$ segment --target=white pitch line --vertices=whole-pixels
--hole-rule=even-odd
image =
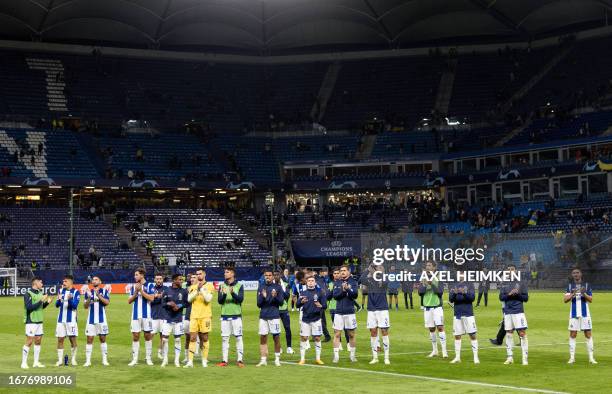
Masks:
[[[396,353],[392,352],[390,354],[391,356],[410,355],[427,354],[431,353],[431,349],[426,351],[401,352]],[[530,348],[535,347],[556,346],[559,345],[567,345],[567,342],[559,342],[555,343],[530,344],[529,346]],[[505,344],[497,346],[493,346],[479,347],[479,350],[502,349],[506,349]],[[360,356],[366,356],[372,354],[368,352],[358,352],[357,355]],[[612,340],[604,340],[600,341],[596,341],[595,344],[602,343],[611,343]],[[586,343],[583,341],[578,341],[575,343],[580,344]],[[515,347],[520,346],[515,344]]]
[[[303,366],[341,370],[356,372],[370,373],[383,375],[419,379],[450,383],[457,383],[484,387],[501,388],[531,392],[537,392],[553,394],[569,394],[567,393],[558,391],[525,387],[505,385],[481,382],[433,377],[419,375],[403,374],[399,373],[352,368],[328,366],[321,366],[305,364]],[[420,351],[414,352],[391,353],[391,356],[404,355],[425,354],[429,354],[431,351]],[[568,344],[565,342],[559,342],[555,343],[532,344],[530,347],[537,347],[561,345]],[[502,346],[489,346],[478,349],[495,349],[500,348],[505,349],[505,346],[501,345]],[[297,365],[297,362],[286,361],[281,362],[285,364]],[[603,340],[596,343],[610,343],[612,340]],[[586,343],[583,341],[577,341],[577,343]]]
[[[528,344],[530,348],[535,347],[555,346],[560,345],[567,345],[569,342],[559,342],[555,343]],[[431,349],[427,351],[404,352],[396,353],[391,353],[392,356],[403,355],[424,354],[428,354],[431,353]],[[498,349],[506,349],[505,344],[497,346],[493,346],[479,347],[479,350]],[[608,343],[612,342],[612,340],[604,340],[600,341],[596,341],[595,343]],[[575,343],[579,344],[586,343],[583,341],[578,341]],[[520,345],[515,345],[515,347]]]
[[[364,369],[329,366],[322,366],[309,364],[301,365],[301,367],[323,368],[343,371],[374,374],[378,375],[407,378],[440,382],[447,383],[461,384],[493,388],[500,388],[519,391],[544,393],[549,394],[569,394],[564,392],[526,387],[497,384],[474,381],[453,379],[441,378],[427,376],[406,374],[392,372],[368,370]],[[298,365],[296,362],[283,362],[283,364]]]

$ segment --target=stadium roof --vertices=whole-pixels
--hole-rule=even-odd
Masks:
[[[0,38],[24,40],[38,39],[48,42],[61,42],[169,49],[192,49],[263,54],[321,50],[406,48],[418,46],[519,41],[561,34],[571,31],[604,25],[607,11],[612,7],[612,0],[1,0],[0,5]]]

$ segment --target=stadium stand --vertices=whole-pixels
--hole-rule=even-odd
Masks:
[[[439,141],[434,134],[426,131],[420,132],[387,132],[378,134],[376,144],[372,152],[372,157],[396,157],[409,154],[433,152],[440,151]]]
[[[47,269],[60,269],[65,270],[69,265],[69,245],[67,241],[70,237],[69,211],[65,208],[48,208],[4,207],[0,210],[0,230],[9,230],[9,235],[3,237],[2,248],[5,254],[12,257],[17,267],[30,269],[34,260],[37,264],[33,271]],[[74,243],[74,255],[78,256],[78,260],[73,256],[74,267],[88,268],[132,268],[142,265],[142,261],[131,249],[123,245],[108,223],[101,220],[91,220],[82,216],[77,216],[74,225],[75,238]],[[89,253],[92,246],[95,250],[95,258]],[[44,237],[48,234],[49,238]]]
[[[430,114],[434,101],[443,61],[435,57],[415,57],[402,59],[386,59],[346,62],[342,64],[342,68],[322,123],[329,129],[351,129],[360,128],[364,121],[376,117],[387,120],[391,123],[404,125],[407,129],[413,127],[418,120]]]
[[[30,178],[34,177],[41,178],[75,178],[92,179],[100,177],[90,159],[80,146],[74,134],[66,131],[4,130],[0,130],[0,167],[10,168],[10,175],[17,177]]]
[[[507,100],[535,74],[539,71],[546,59],[550,58],[557,49],[553,47],[538,50],[501,48],[495,53],[484,53],[458,54],[455,72],[455,82],[453,88],[453,93],[449,108],[450,115],[468,118],[473,122],[478,122],[489,118],[494,118],[501,105]]]
[[[97,143],[105,158],[107,166],[126,177],[129,171],[142,173],[146,179],[164,178],[177,179],[183,177],[193,179],[213,177],[223,172],[221,166],[213,160],[211,154],[205,145],[197,138],[191,135],[178,135],[162,134],[153,136],[141,134],[137,135],[132,134],[120,137],[104,137],[99,139]]]
[[[208,267],[221,267],[228,263],[232,263],[239,267],[250,267],[262,265],[270,260],[270,254],[259,246],[256,241],[249,236],[229,219],[210,209],[191,210],[187,209],[140,209],[132,212],[128,212],[125,224],[133,233],[141,243],[146,244],[151,241],[155,244],[151,252],[157,256],[157,262],[161,256],[179,258],[183,257],[186,265],[191,267],[204,265]]]

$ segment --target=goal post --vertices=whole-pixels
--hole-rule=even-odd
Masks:
[[[5,293],[5,295],[12,295],[16,297],[18,293],[17,277],[18,278],[17,272],[17,268],[0,268],[0,285],[1,291]]]

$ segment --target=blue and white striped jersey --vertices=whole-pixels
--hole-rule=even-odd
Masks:
[[[110,299],[109,293],[107,289],[103,289],[88,289],[85,295],[85,298],[90,300],[88,316],[88,324],[107,323],[105,308],[107,307],[98,300],[101,298]]]
[[[56,306],[59,310],[58,318],[57,323],[70,323],[77,322],[77,310],[80,298],[80,294],[78,290],[74,289],[66,289],[62,288],[59,293],[56,302]]]
[[[151,318],[151,307],[150,302],[143,298],[141,293],[139,291],[137,297],[132,304],[132,320],[142,319],[143,318]],[[154,294],[154,282],[146,282],[141,286],[147,294]],[[134,285],[131,286],[130,292],[130,296],[134,295]]]
[[[575,289],[579,289],[574,296],[571,301],[570,318],[586,317],[590,317],[590,312],[588,304],[580,290],[582,288],[586,289],[585,294],[592,296],[592,289],[588,283],[581,284],[583,283],[570,283],[566,290],[566,294],[571,294]]]

